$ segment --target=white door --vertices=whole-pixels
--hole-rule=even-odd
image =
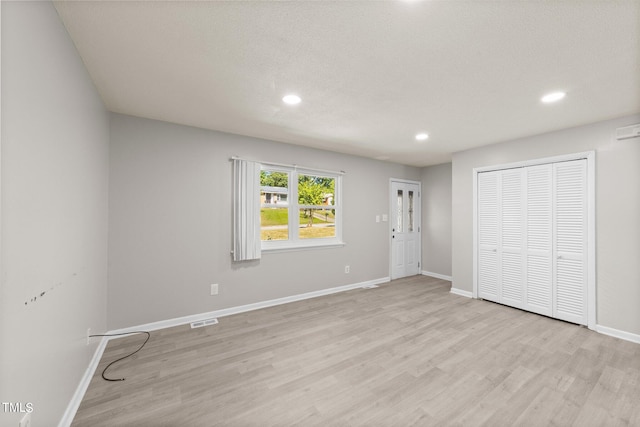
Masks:
[[[554,243],[555,262],[554,283],[554,317],[571,322],[582,324],[587,324],[587,282],[586,263],[587,241],[587,209],[586,186],[586,159],[554,164],[554,233],[556,237]]]
[[[553,294],[552,282],[553,270],[553,245],[552,184],[553,164],[544,164],[525,168],[526,186],[526,214],[525,277],[525,304],[524,309],[547,316],[553,316],[552,302]]]
[[[523,267],[524,240],[525,236],[523,232],[524,220],[523,188],[524,180],[524,171],[522,167],[500,171],[500,222],[501,226],[500,233],[501,281],[501,299],[503,303],[522,309],[524,298],[524,285],[523,287],[525,269]]]
[[[485,299],[522,308],[524,299],[523,245],[524,241],[523,226],[524,207],[523,198],[524,183],[522,167],[500,171],[495,171],[478,174],[478,250],[479,266],[478,270],[480,287],[478,297]]]
[[[391,203],[390,207],[391,217],[391,279],[395,279],[420,274],[421,237],[420,230],[420,187],[419,183],[399,181],[391,181]]]
[[[478,200],[478,297],[500,303],[501,285],[498,254],[499,242],[499,197],[498,184],[499,172],[487,172],[478,174],[477,188]]]
[[[479,173],[477,177],[477,218],[478,242],[477,251],[478,297],[579,324],[587,324],[588,319],[587,242],[587,159],[582,159]]]

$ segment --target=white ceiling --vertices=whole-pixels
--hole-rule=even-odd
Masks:
[[[452,152],[640,112],[640,0],[614,1],[559,0],[553,1],[386,1],[207,1],[117,2],[105,1],[58,2],[54,3],[109,111],[421,166],[449,162]],[[567,91],[567,98],[550,106],[540,102],[541,95],[554,90]],[[293,107],[282,104],[281,97],[292,92],[302,97],[302,103]],[[426,142],[417,142],[413,136],[423,130],[431,136]]]

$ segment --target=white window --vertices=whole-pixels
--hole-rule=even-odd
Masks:
[[[260,176],[260,212],[261,242],[262,250],[270,250],[339,245],[343,245],[342,238],[341,174],[307,169],[292,168],[262,164]]]

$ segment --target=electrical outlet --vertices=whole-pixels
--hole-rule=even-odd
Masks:
[[[31,413],[29,412],[30,413],[26,413],[22,418],[19,423],[19,427],[31,427]]]
[[[89,345],[90,343],[91,328],[88,328],[87,330],[86,345]]]
[[[346,274],[350,273],[350,266],[348,265],[346,265],[344,271],[345,271],[345,275]]]
[[[210,291],[210,295],[217,295],[218,293],[218,289],[219,285],[217,284],[211,284],[210,287],[211,285]]]

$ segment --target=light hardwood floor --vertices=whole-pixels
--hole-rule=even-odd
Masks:
[[[187,325],[154,332],[142,352],[110,369],[111,377],[126,377],[126,381],[113,383],[103,381],[99,376],[106,363],[137,348],[144,336],[128,337],[110,341],[72,426],[404,426],[408,425],[497,426],[571,426],[640,425],[640,345],[598,334],[585,328],[484,301],[474,300],[450,294],[450,283],[421,275],[392,282],[373,289],[360,289],[221,318],[219,324],[193,330]]]

